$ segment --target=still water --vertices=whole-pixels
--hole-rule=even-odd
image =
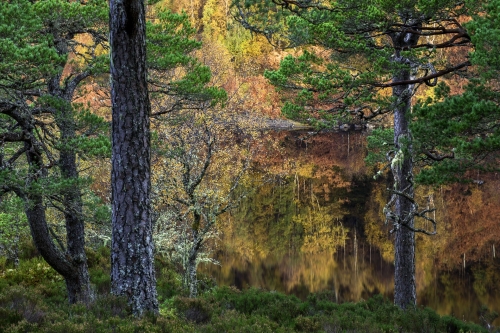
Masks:
[[[372,176],[377,170],[366,167],[363,160],[366,153],[365,139],[362,133],[331,133],[314,136],[299,132],[282,132],[263,135],[262,140],[272,142],[259,152],[254,164],[255,191],[251,192],[238,208],[219,221],[220,235],[214,255],[221,265],[201,265],[200,270],[214,277],[219,285],[230,285],[239,288],[257,287],[292,294],[305,299],[309,293],[318,292],[328,293],[332,299],[340,302],[366,299],[375,294],[382,294],[389,299],[393,299],[393,240],[384,224],[382,209],[388,197],[385,188],[390,187],[389,177],[374,181]],[[420,202],[437,209],[436,218],[439,223],[437,236],[417,235],[417,285],[418,305],[431,307],[441,314],[451,314],[461,319],[480,322],[479,313],[482,305],[500,313],[500,260],[495,252],[500,246],[500,211],[498,193],[500,182],[495,175],[488,175],[484,186],[458,185],[436,188],[419,188],[415,193]],[[493,324],[500,325],[498,318]]]

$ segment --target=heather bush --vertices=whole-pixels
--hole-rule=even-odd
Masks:
[[[234,309],[242,313],[260,315],[265,316],[278,323],[288,326],[292,326],[292,319],[300,315],[305,314],[306,310],[307,304],[302,302],[295,296],[289,296],[276,292],[270,292],[254,288],[251,288],[243,292],[237,290],[233,288],[221,287],[214,291],[211,295],[218,302],[224,304],[224,306],[230,309]]]
[[[279,324],[265,316],[259,315],[248,315],[244,313],[241,313],[235,310],[227,310],[222,315],[214,317],[210,324],[199,327],[199,332],[204,333],[218,333],[222,332],[233,333],[283,333],[292,332],[288,329],[280,326]]]
[[[41,295],[21,285],[7,288],[0,294],[0,327],[6,327],[10,325],[19,323],[23,320],[30,324],[41,324],[49,310],[48,306],[44,304]]]
[[[21,259],[17,268],[7,262],[0,262],[0,332],[48,332],[52,333],[91,332],[151,332],[192,333],[247,332],[251,333],[284,332],[332,333],[337,332],[355,333],[422,332],[434,333],[499,332],[494,329],[487,330],[477,325],[464,322],[449,316],[440,316],[428,308],[418,308],[402,311],[390,301],[379,296],[355,303],[336,303],[334,294],[329,291],[310,295],[305,302],[294,296],[252,288],[243,291],[230,287],[216,287],[210,277],[204,277],[200,289],[201,295],[197,298],[186,298],[187,291],[183,289],[180,273],[165,258],[156,257],[156,268],[160,305],[160,315],[147,314],[140,319],[133,316],[125,298],[110,295],[109,248],[104,247],[87,253],[92,282],[97,293],[96,301],[88,307],[82,304],[68,305],[63,280],[39,257]]]

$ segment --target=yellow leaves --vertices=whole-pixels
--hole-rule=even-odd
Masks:
[[[263,56],[264,54],[269,53],[273,51],[272,47],[263,36],[257,35],[250,39],[244,41],[241,45],[242,55],[246,58]]]
[[[383,221],[386,219],[383,213],[383,209],[387,201],[385,189],[383,186],[376,186],[372,191],[369,202],[367,204],[368,208],[365,217],[365,226],[364,224],[366,238],[369,244],[378,248],[383,258],[387,262],[392,262],[394,259],[394,246],[391,239],[388,236],[388,231],[391,226],[384,226]]]
[[[311,163],[312,164],[307,164],[298,166],[296,170],[296,174],[299,176],[309,178],[313,178],[317,167],[316,165]]]
[[[229,1],[219,0],[208,0],[204,6],[203,11],[203,16],[202,21],[204,29],[204,34],[211,39],[217,40],[222,38],[226,35],[228,20],[230,18],[228,6],[224,6]]]
[[[343,216],[342,212],[339,209],[340,205],[335,205],[333,210],[335,210],[337,214],[330,211],[329,207],[319,207],[316,209],[309,207],[307,213],[296,216],[293,219],[294,222],[302,225],[304,234],[303,243],[301,249],[302,253],[320,253],[326,251],[333,254],[336,252],[337,247],[343,245],[348,237],[348,229],[343,226],[341,220]]]
[[[475,213],[475,212],[479,210],[484,209],[482,195],[483,197],[482,191],[477,187],[476,187],[471,190],[471,196],[469,200],[469,207],[471,215]]]
[[[64,70],[65,75],[70,72],[74,69],[81,68],[86,65],[91,58],[96,57],[107,54],[109,52],[101,45],[96,45],[91,35],[87,33],[75,36],[75,41],[77,44],[75,47],[75,52],[70,54],[70,61],[68,61]]]

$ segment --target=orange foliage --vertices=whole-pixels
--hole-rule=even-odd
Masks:
[[[443,201],[446,212],[445,218],[446,234],[442,235],[448,239],[440,259],[440,263],[445,266],[455,268],[463,264],[463,257],[465,253],[466,266],[471,262],[477,262],[493,256],[493,245],[500,249],[500,193],[498,189],[500,185],[499,175],[495,173],[480,176],[486,182],[482,185],[471,184],[467,185],[454,185],[443,189]]]

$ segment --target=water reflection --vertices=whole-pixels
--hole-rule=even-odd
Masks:
[[[261,179],[264,170],[274,170],[273,181],[262,184],[250,184],[258,189],[237,208],[218,222],[223,235],[215,254],[222,266],[201,266],[201,270],[213,276],[220,285],[233,285],[239,288],[256,287],[290,293],[305,298],[310,292],[331,291],[337,301],[358,301],[379,293],[393,299],[393,245],[387,229],[383,224],[381,210],[387,199],[386,180],[373,182],[363,163],[364,151],[364,137],[358,133],[331,133],[306,141],[301,133],[279,133],[277,139],[281,141],[280,150],[271,154],[275,158],[258,161],[254,179]],[[487,305],[491,310],[500,311],[500,260],[482,252],[460,247],[460,251],[476,255],[465,266],[455,263],[457,254],[442,250],[459,247],[454,228],[463,225],[458,221],[448,222],[454,209],[451,203],[457,198],[429,189],[420,189],[416,194],[422,198],[433,197],[441,222],[439,235],[433,238],[417,236],[417,282],[418,304],[431,307],[441,314],[452,314],[463,319],[477,321],[481,305]],[[500,241],[500,235],[494,233],[487,241]],[[470,223],[463,215],[464,223]],[[499,319],[493,324],[500,325]]]

